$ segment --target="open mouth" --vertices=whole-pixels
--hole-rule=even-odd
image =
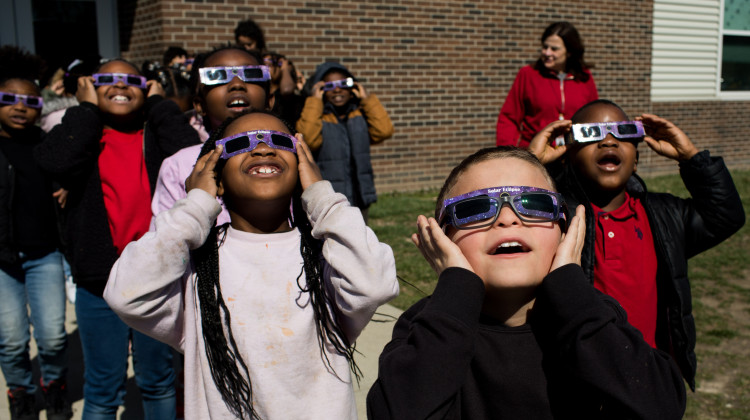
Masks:
[[[231,109],[236,111],[240,111],[243,110],[249,106],[249,102],[242,98],[236,98],[227,103],[227,107]]]
[[[609,170],[613,170],[617,168],[621,163],[621,159],[617,155],[611,154],[607,154],[599,159],[597,162],[597,165],[605,169]]]
[[[11,116],[10,119],[13,123],[21,125],[27,124],[28,118],[20,116]]]
[[[509,255],[521,253],[526,253],[531,250],[519,242],[515,241],[508,241],[500,244],[494,251],[491,255]]]

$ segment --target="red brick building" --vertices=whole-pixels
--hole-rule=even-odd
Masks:
[[[268,47],[291,58],[299,69],[309,75],[320,61],[335,60],[346,64],[385,105],[397,129],[394,138],[372,148],[378,191],[413,190],[438,186],[458,160],[479,148],[494,144],[495,123],[500,108],[519,68],[536,59],[543,29],[552,21],[569,20],[579,29],[586,46],[586,60],[595,65],[592,71],[601,96],[615,101],[633,116],[646,111],[668,118],[684,129],[698,146],[723,156],[732,167],[750,167],[750,117],[750,90],[746,80],[731,92],[723,91],[722,71],[748,76],[750,45],[750,4],[725,13],[731,0],[702,0],[570,1],[473,0],[469,1],[376,0],[358,1],[136,0],[91,0],[76,3],[96,3],[100,51],[103,30],[120,34],[111,50],[137,62],[158,58],[169,45],[181,45],[192,53],[232,40],[236,22],[250,17],[263,26]],[[640,174],[676,172],[676,163],[660,157],[641,144]],[[0,42],[9,38],[0,30]],[[22,0],[0,0],[18,4]]]

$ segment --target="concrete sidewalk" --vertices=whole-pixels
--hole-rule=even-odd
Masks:
[[[365,406],[366,394],[377,377],[377,368],[378,358],[385,344],[390,340],[392,328],[396,320],[402,311],[390,305],[385,305],[379,308],[373,319],[364,330],[356,344],[357,351],[362,354],[356,355],[356,360],[363,373],[363,377],[359,388],[355,387],[355,395],[360,419],[366,419],[366,411]],[[74,306],[68,303],[66,315],[66,326],[69,336],[69,354],[70,362],[68,376],[68,390],[69,396],[73,402],[74,420],[81,419],[83,404],[82,386],[83,382],[83,361],[75,317]],[[132,362],[128,374],[127,391],[125,405],[120,408],[118,418],[122,420],[141,420],[143,416],[138,390],[133,376]],[[8,406],[6,382],[0,371],[0,420],[9,420],[10,416]],[[31,347],[32,361],[35,371],[35,382],[39,377],[38,364],[36,358],[36,346],[32,338]],[[41,420],[46,420],[46,416],[43,410],[41,391],[37,399]]]

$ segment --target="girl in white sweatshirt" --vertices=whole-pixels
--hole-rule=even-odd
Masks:
[[[399,294],[393,253],[365,224],[359,211],[322,179],[310,151],[300,136],[294,137],[280,119],[262,112],[252,112],[226,122],[208,140],[186,185],[188,196],[155,218],[156,230],[127,246],[112,270],[104,298],[125,322],[138,330],[167,343],[185,354],[185,419],[265,418],[352,419],[357,417],[350,370],[357,374],[352,345],[379,305]],[[231,216],[231,224],[213,227],[221,208],[215,197],[221,196]]]

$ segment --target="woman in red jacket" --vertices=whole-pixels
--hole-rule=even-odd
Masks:
[[[573,25],[568,22],[556,22],[548,26],[541,37],[542,48],[540,56],[535,64],[525,66],[519,71],[502,107],[497,121],[496,141],[497,145],[515,145],[527,148],[534,135],[551,122],[558,119],[569,119],[583,105],[598,98],[597,88],[589,70],[590,66],[583,59],[585,49],[579,34]]]

